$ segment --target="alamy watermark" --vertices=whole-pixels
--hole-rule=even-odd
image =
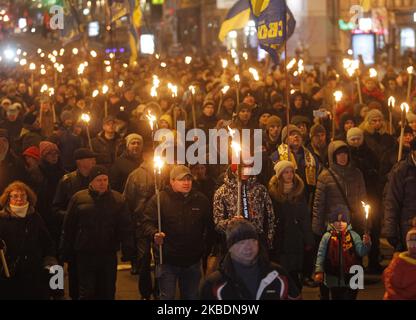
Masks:
[[[64,8],[61,6],[55,5],[50,8],[49,13],[51,14],[50,23],[50,28],[53,30],[63,30],[64,28]]]

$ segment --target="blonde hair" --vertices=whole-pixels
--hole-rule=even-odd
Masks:
[[[37,201],[37,197],[33,190],[27,185],[24,183],[20,181],[15,181],[13,182],[7,186],[3,193],[0,197],[0,206],[4,208],[5,206],[9,204],[9,200],[10,194],[11,192],[16,190],[23,191],[26,193],[28,202],[29,202],[30,206],[34,207],[35,206]]]

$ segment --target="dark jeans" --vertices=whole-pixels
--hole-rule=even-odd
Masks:
[[[150,245],[149,243],[142,257],[138,259],[138,270],[139,274],[138,281],[139,292],[141,296],[141,298],[146,299],[150,299],[151,295],[154,293],[153,288],[151,273],[151,258]]]
[[[69,295],[72,300],[78,300],[79,298],[79,290],[78,278],[77,263],[72,261],[68,263],[68,279],[69,291]]]
[[[117,258],[116,254],[108,254],[104,255],[78,255],[76,259],[77,263],[79,287],[79,300],[114,300],[115,296],[117,271]]]
[[[188,267],[182,267],[164,264],[161,267],[161,274],[158,280],[160,293],[160,300],[175,300],[176,287],[177,283],[179,284],[180,296],[181,300],[199,300],[199,286],[202,274],[201,273],[201,261],[195,264]]]

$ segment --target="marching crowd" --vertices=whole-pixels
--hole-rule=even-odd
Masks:
[[[115,299],[118,258],[131,264],[131,273],[138,275],[139,296],[143,299],[175,299],[178,285],[181,299],[300,299],[303,286],[320,287],[320,299],[356,299],[358,291],[350,287],[350,267],[363,265],[363,257],[368,256],[365,274],[381,274],[386,288],[385,299],[416,299],[416,84],[405,68],[388,67],[376,78],[362,65],[355,71],[360,85],[344,71],[316,64],[299,76],[290,71],[288,88],[283,63],[277,66],[241,58],[239,65],[223,53],[189,58],[148,57],[131,66],[112,58],[112,73],[104,73],[100,58],[90,62],[84,73],[75,73],[80,56],[65,59],[65,70],[55,78],[53,93],[41,89],[44,83],[51,85],[53,68],[31,80],[29,70],[0,65],[0,248],[4,254],[0,268],[0,299],[61,299],[64,295],[62,290],[49,290],[50,266],[66,265],[70,299]],[[213,128],[262,130],[262,147],[250,151],[262,154],[262,171],[255,177],[244,173],[253,163],[231,164],[170,164],[163,167],[159,175],[155,174],[153,132],[147,117],[155,115],[157,127],[171,130],[176,138],[178,121],[184,121],[187,130],[197,127],[207,134]],[[381,264],[380,237],[386,238],[396,253],[386,270]],[[409,112],[399,109],[409,87]],[[209,150],[205,157],[220,157],[220,150]],[[108,85],[109,92],[91,93],[104,84]],[[392,108],[387,101],[391,95],[399,102]],[[344,92],[339,102],[333,99],[336,90]],[[362,202],[372,208],[367,217]],[[90,122],[83,121],[83,114],[90,115]],[[172,83],[177,84],[177,92],[171,91]],[[220,58],[229,60],[221,65]]]

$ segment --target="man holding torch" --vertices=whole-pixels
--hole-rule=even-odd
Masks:
[[[201,193],[192,189],[192,174],[188,167],[181,165],[175,165],[170,172],[170,185],[160,192],[160,216],[158,220],[158,203],[156,195],[151,198],[144,211],[143,228],[144,235],[151,238],[156,246],[158,256],[160,252],[160,245],[163,249],[162,264],[157,267],[160,268],[159,287],[161,300],[171,300],[175,299],[176,286],[179,281],[181,299],[190,300],[198,300],[198,289],[201,276],[201,260],[205,253],[205,248],[200,244],[207,244],[211,238],[213,227],[210,204],[207,198]]]

